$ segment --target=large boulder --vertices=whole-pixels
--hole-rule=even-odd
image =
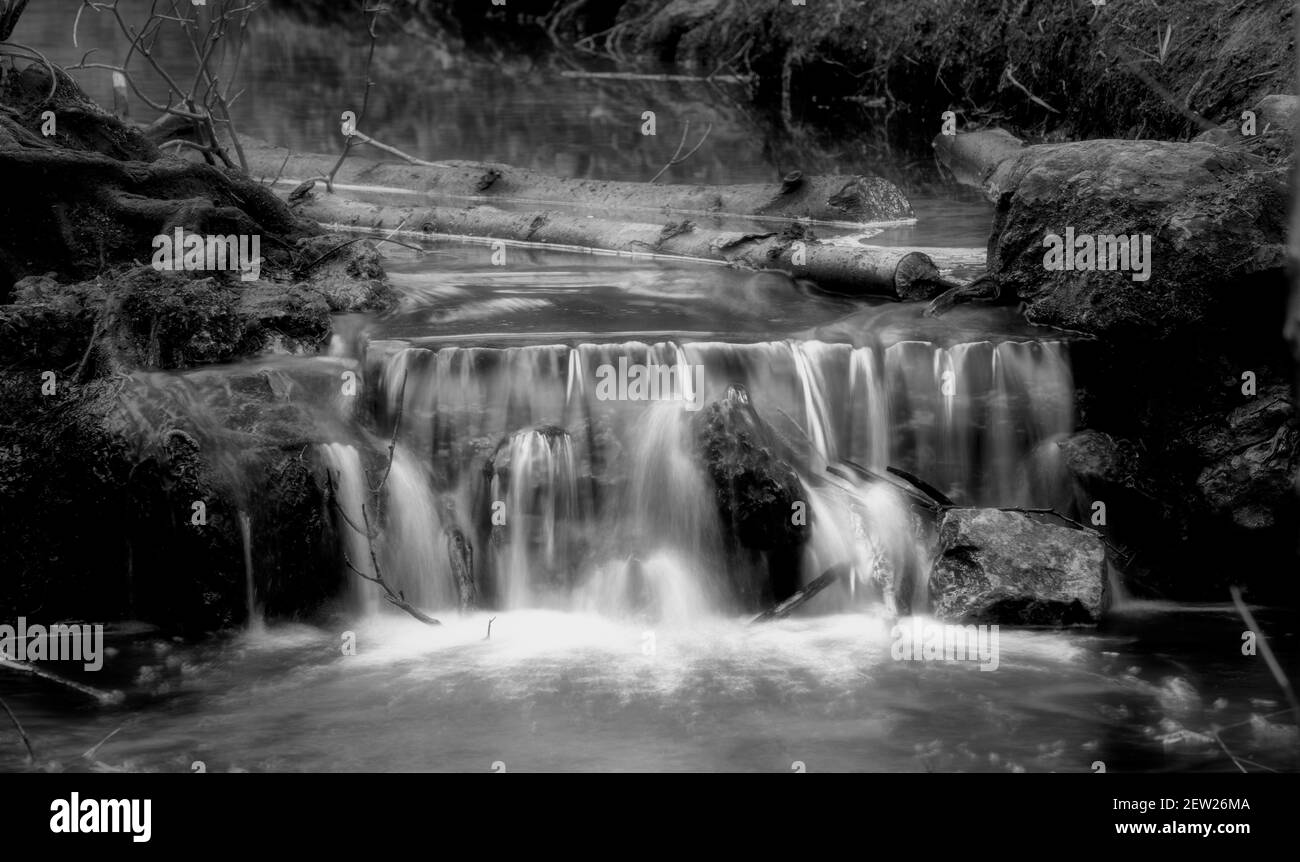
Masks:
[[[1030,321],[1101,335],[1161,336],[1218,322],[1220,313],[1230,305],[1250,304],[1253,296],[1240,290],[1244,278],[1282,271],[1288,199],[1283,174],[1255,155],[1209,144],[1115,140],[1096,140],[1065,144],[1030,146],[1001,161],[988,180],[997,205],[988,261],[1003,296],[1011,295],[1026,303]],[[1047,269],[1045,235],[1065,236],[1068,228],[1076,236],[1150,236],[1149,280],[1135,280],[1136,272],[1105,269]]]
[[[1099,537],[1091,532],[1045,523],[1022,513],[985,509],[953,509],[945,514],[938,531],[938,550],[929,581],[933,613],[940,619],[962,622],[1037,625],[1065,625],[1096,622],[1109,603],[1105,549]]]

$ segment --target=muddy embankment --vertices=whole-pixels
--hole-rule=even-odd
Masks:
[[[700,73],[753,75],[756,100],[795,119],[816,121],[846,114],[855,104],[867,113],[849,119],[873,126],[889,121],[905,133],[917,125],[937,124],[943,111],[954,110],[962,127],[999,123],[1020,132],[1064,138],[1109,137],[1180,138],[1201,130],[1200,117],[1215,125],[1270,93],[1290,92],[1295,73],[1292,4],[1263,0],[1187,0],[1174,4],[1122,2],[1099,5],[1037,0],[810,0],[805,6],[759,0],[514,0],[502,7],[470,0],[398,0],[391,4],[395,19],[450,31],[470,42],[511,38],[570,47],[579,55],[671,62]],[[291,5],[317,13],[327,0],[297,0]]]

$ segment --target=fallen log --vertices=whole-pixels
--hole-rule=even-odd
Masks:
[[[914,220],[914,213],[908,200],[898,188],[884,178],[858,175],[800,176],[794,173],[781,182],[728,185],[674,185],[558,177],[504,164],[461,161],[416,164],[376,163],[353,157],[345,161],[335,178],[336,183],[361,184],[423,194],[449,202],[468,201],[553,207],[574,206],[608,212],[650,212],[703,216],[735,216],[786,221],[796,219],[857,225]],[[338,156],[303,154],[245,138],[243,143],[251,177],[263,180],[278,180],[292,187],[310,179],[327,176]]]
[[[756,616],[751,620],[751,624],[787,618],[796,609],[849,573],[851,567],[847,564],[839,564],[830,568],[824,573],[788,598]]]
[[[296,204],[296,211],[332,230],[372,232],[417,239],[439,237],[467,240],[477,239],[561,251],[620,254],[633,257],[677,259],[759,269],[779,269],[812,281],[824,290],[851,295],[869,295],[904,300],[927,300],[947,287],[931,257],[917,250],[815,240],[797,229],[762,234],[701,228],[689,220],[662,224],[615,222],[552,211],[511,212],[488,206],[460,208],[400,206],[365,203],[335,195],[304,195]]]

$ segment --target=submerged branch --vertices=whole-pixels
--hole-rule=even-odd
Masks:
[[[351,561],[345,551],[343,555],[346,566],[354,573],[366,580],[378,584],[385,592],[385,597],[388,602],[406,612],[418,620],[428,625],[435,626],[441,625],[440,621],[426,614],[406,601],[400,594],[394,593],[381,576],[370,576],[359,570]]]
[[[0,697],[0,706],[8,715],[13,724],[17,730],[28,752],[28,761],[29,765],[35,762],[35,755],[33,747],[27,734],[16,716],[12,711],[4,700]]]
[[[932,485],[909,472],[898,467],[888,466],[886,471],[905,480],[941,506],[948,507],[955,507],[955,503],[946,495]]]
[[[1239,614],[1250,630],[1256,634],[1260,652],[1272,674],[1289,701],[1297,726],[1300,726],[1300,706],[1293,687],[1272,650],[1262,630],[1250,610],[1243,601],[1240,589],[1235,585],[1230,588],[1233,601]]]
[[[384,488],[391,472],[395,452],[395,448],[400,429],[404,406],[404,396],[407,380],[407,375],[404,371],[397,395],[397,407],[392,434],[388,450],[387,464],[383,475],[378,485],[371,489],[375,495],[379,495]],[[363,506],[363,517],[365,511]]]
[[[767,609],[752,619],[751,624],[786,618],[795,610],[841,578],[850,570],[850,565],[842,563],[832,567],[788,598]]]
[[[31,664],[0,658],[0,669],[21,673],[63,686],[93,698],[102,705],[109,705],[119,703],[124,699],[120,691],[107,691],[88,686],[78,682],[64,678],[40,669]]]

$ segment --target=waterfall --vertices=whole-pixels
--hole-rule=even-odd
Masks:
[[[242,543],[245,573],[245,594],[247,617],[247,628],[252,633],[261,633],[264,629],[264,623],[260,609],[257,604],[256,598],[252,552],[251,525],[250,515],[241,509],[238,513]]]
[[[923,609],[927,563],[919,524],[899,492],[877,482],[827,481],[826,465],[844,458],[880,472],[892,465],[914,472],[962,504],[1065,506],[1069,485],[1056,442],[1073,428],[1073,389],[1066,347],[1058,343],[984,341],[946,345],[923,341],[852,345],[793,340],[753,343],[640,341],[509,347],[419,347],[400,342],[371,342],[366,362],[381,414],[390,421],[402,411],[401,435],[384,493],[382,560],[387,578],[418,606],[434,609],[454,607],[457,591],[448,561],[445,530],[456,528],[473,547],[475,577],[489,604],[507,608],[580,608],[668,623],[729,611],[730,566],[755,565],[727,552],[726,532],[696,439],[698,407],[720,399],[732,383],[745,386],[759,415],[797,451],[809,515],[809,539],[800,552],[798,579],[805,584],[832,566],[849,563],[854,576],[816,599],[822,610],[849,609],[880,601],[891,614]],[[342,508],[356,524],[369,491],[356,448],[336,442],[325,447]],[[601,376],[637,366],[665,380],[658,401],[611,395]],[[343,525],[344,547],[354,565],[370,572],[366,538]],[[359,609],[378,607],[378,589],[349,574]]]
[[[384,534],[383,564],[385,580],[416,606],[432,610],[454,607],[457,602],[457,588],[453,580],[439,508],[434,496],[429,471],[404,444],[395,448],[392,467],[384,487],[386,520]]]
[[[494,545],[501,536],[505,546],[500,583],[504,606],[510,608],[527,607],[550,591],[567,586],[571,580],[567,538],[574,525],[580,525],[576,461],[568,433],[552,428],[519,432],[513,435],[495,463],[490,488],[493,509]]]
[[[370,545],[364,530],[363,505],[368,507],[369,487],[358,451],[354,446],[340,443],[330,443],[322,446],[324,459],[333,479],[336,504],[343,514],[336,519],[346,557],[342,566],[348,587],[345,592],[353,609],[364,614],[374,614],[380,606],[379,587],[364,580],[352,571],[351,566],[371,577],[376,574],[370,556]]]
[[[694,451],[689,412],[678,402],[657,402],[647,408],[642,422],[633,430],[629,455],[631,473],[624,499],[605,517],[605,533],[618,543],[610,552],[639,554],[644,584],[621,585],[616,593],[624,604],[638,602],[624,588],[645,588],[644,603],[663,618],[678,621],[709,614],[719,609],[723,587],[720,575],[723,566],[722,529],[711,486]]]

